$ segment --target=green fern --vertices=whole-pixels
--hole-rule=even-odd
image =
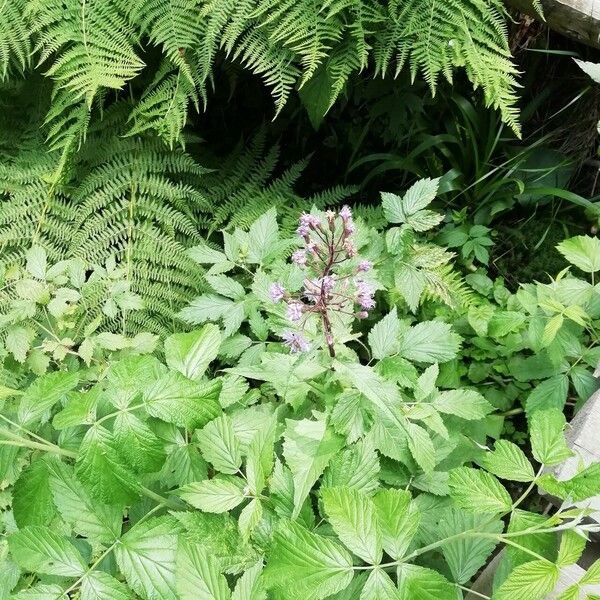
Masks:
[[[27,25],[23,18],[26,0],[0,0],[0,81],[4,80],[14,71],[23,71],[29,64],[31,51],[30,36]]]

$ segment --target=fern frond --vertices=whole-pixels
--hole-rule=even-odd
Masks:
[[[374,49],[376,71],[382,75],[386,73],[392,60],[396,61],[396,77],[405,63],[409,61],[413,79],[420,71],[434,94],[440,75],[450,81],[454,67],[464,67],[474,87],[482,87],[486,103],[499,109],[504,120],[518,133],[515,92],[517,71],[510,58],[503,15],[504,9],[501,0],[390,0],[388,4],[387,23],[376,38]]]
[[[33,0],[30,4],[28,14],[34,33],[38,39],[35,50],[40,52],[40,63],[52,58],[52,64],[46,73],[62,87],[71,90],[75,99],[83,99],[89,108],[98,91],[103,88],[120,89],[145,66],[134,51],[132,43],[133,35],[122,13],[112,0]]]
[[[198,110],[198,96],[195,85],[188,78],[182,69],[175,68],[166,60],[159,69],[151,86],[146,91],[131,113],[129,120],[134,122],[127,135],[133,136],[144,133],[150,130],[155,131],[172,149],[177,142],[182,142],[181,134],[187,120],[189,104],[193,104]]]
[[[4,80],[14,71],[23,71],[28,65],[30,60],[31,46],[29,29],[24,17],[25,13],[26,0],[1,0],[0,5],[0,81]]]
[[[294,86],[300,75],[300,71],[294,63],[294,54],[289,50],[275,46],[262,30],[255,29],[250,31],[241,38],[233,57],[239,59],[245,67],[261,77],[266,85],[270,88],[275,101],[276,115],[282,110]]]

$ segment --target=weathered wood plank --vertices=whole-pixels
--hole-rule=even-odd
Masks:
[[[600,391],[592,395],[569,424],[565,433],[568,446],[575,452],[574,456],[556,467],[552,471],[559,480],[569,479],[576,475],[582,465],[586,467],[595,462],[600,462]],[[576,504],[580,507],[589,507],[595,511],[591,518],[600,524],[600,495]],[[559,500],[556,504],[562,504]]]
[[[588,45],[600,48],[600,1],[596,0],[541,0],[546,21],[550,28],[562,34]],[[521,11],[534,17],[539,18],[534,8],[531,0],[506,0],[509,5]]]

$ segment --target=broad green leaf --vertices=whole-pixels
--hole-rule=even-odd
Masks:
[[[410,264],[399,264],[395,272],[395,278],[394,280],[396,289],[400,292],[411,311],[415,313],[419,305],[420,300],[427,283],[427,278],[425,274],[416,267]]]
[[[146,423],[130,412],[118,412],[114,422],[113,429],[114,439],[122,457],[138,472],[154,472],[159,471],[164,462],[166,456],[163,444]]]
[[[273,468],[274,460],[274,448],[276,432],[276,419],[269,419],[265,425],[255,433],[248,448],[248,453],[246,463],[246,477],[252,493],[259,496],[265,486],[267,477],[269,477]]]
[[[117,563],[129,586],[138,594],[147,600],[177,600],[175,567],[179,527],[176,520],[170,517],[152,517],[136,525],[121,538],[121,542],[115,546],[114,552]]]
[[[79,381],[79,375],[75,373],[60,371],[47,374],[37,378],[33,382],[26,390],[21,399],[18,413],[19,421],[25,425],[29,425],[42,418],[47,414],[50,409],[70,391],[76,387]]]
[[[400,600],[400,595],[398,590],[386,572],[380,569],[376,569],[371,572],[365,584],[360,596],[360,600]]]
[[[29,588],[21,590],[11,596],[11,600],[62,600],[64,587],[56,584],[37,584]]]
[[[125,585],[104,571],[94,570],[88,573],[84,578],[81,584],[81,600],[132,600],[132,594]]]
[[[460,343],[460,338],[457,334],[453,333],[450,325],[439,321],[424,321],[412,326],[400,336],[400,353],[403,357],[413,361],[427,363],[444,363],[456,357]]]
[[[567,530],[562,533],[556,565],[562,568],[577,563],[581,556],[587,544],[587,538],[572,530]]]
[[[398,338],[400,331],[400,322],[398,318],[396,307],[394,309],[373,326],[368,336],[368,340],[373,358],[380,359],[397,353],[399,348],[399,342]]]
[[[96,408],[101,391],[99,385],[84,393],[74,392],[69,393],[67,399],[65,407],[55,415],[52,420],[52,424],[55,429],[60,430],[86,424],[92,424],[96,419]]]
[[[110,365],[106,374],[106,384],[105,392],[110,402],[119,410],[130,406],[134,400],[139,400],[139,396],[142,391],[150,386],[168,373],[168,368],[152,356],[129,356]]]
[[[579,235],[563,241],[557,247],[560,253],[571,263],[580,269],[585,272],[590,273],[600,270],[600,239],[597,237]]]
[[[35,460],[23,471],[14,485],[12,492],[12,505],[14,518],[18,526],[22,528],[28,525],[46,525],[51,522],[56,514],[56,509],[54,504],[50,487],[47,457],[40,457]]]
[[[267,588],[279,589],[283,592],[289,589],[290,582],[293,582],[296,595],[307,600],[321,600],[347,587],[354,576],[352,557],[341,545],[329,539],[311,532],[296,522],[283,520],[275,531],[273,541],[264,572],[264,581]]]
[[[214,514],[197,511],[172,512],[185,531],[180,536],[179,543],[199,543],[218,563],[220,572],[233,573],[240,573],[246,568],[256,563],[257,555],[249,545],[245,544],[240,534],[236,519],[229,513]]]
[[[224,414],[219,417],[209,422],[199,433],[199,445],[205,459],[212,464],[216,470],[222,473],[233,474],[237,473],[241,465],[242,459],[240,443],[234,432],[233,426],[231,420],[227,415]]]
[[[29,274],[38,279],[42,280],[46,278],[47,262],[47,255],[45,249],[40,246],[33,246],[25,253],[26,261],[26,268]]]
[[[227,259],[224,253],[214,249],[203,242],[188,249],[187,253],[192,259],[200,264],[214,264],[227,262]]]
[[[146,409],[149,414],[162,420],[192,430],[202,426],[219,415],[222,411],[219,401],[219,395],[221,388],[221,382],[217,379],[204,383],[193,382],[178,372],[172,371],[144,390],[143,398]]]
[[[436,571],[415,565],[403,564],[398,567],[398,584],[400,600],[457,600],[457,594],[455,586],[448,581],[445,577]]]
[[[501,534],[504,528],[503,522],[499,519],[491,520],[487,514],[476,514],[460,510],[446,509],[440,519],[436,533],[436,538],[449,538],[450,540],[441,547],[442,553],[450,569],[454,581],[460,584],[466,584],[481,568],[499,543],[498,539],[474,535],[456,539],[450,539],[464,532],[470,531],[476,533]]]
[[[30,328],[16,326],[8,327],[5,333],[4,345],[7,351],[11,353],[16,361],[21,363],[25,363],[28,353],[35,338],[35,331]]]
[[[488,414],[493,411],[492,405],[477,391],[465,389],[441,391],[435,398],[433,402],[434,407],[439,411],[443,413],[452,414],[467,420],[478,420],[483,418]]]
[[[373,499],[375,505],[377,518],[382,536],[383,549],[395,560],[402,558],[407,551],[419,527],[421,516],[417,506],[412,502],[410,492],[397,489],[385,489],[378,492]]]
[[[297,517],[306,498],[310,492],[314,484],[321,475],[333,456],[338,452],[343,445],[343,440],[331,431],[324,419],[312,420],[295,420],[287,419],[284,436],[283,451],[286,463],[293,475],[294,487],[294,509],[292,519]]]
[[[412,455],[419,466],[425,473],[429,473],[434,470],[436,462],[435,449],[429,433],[422,427],[413,423],[408,423],[406,427],[406,431],[408,435],[408,444]]]
[[[439,179],[433,179],[425,178],[416,182],[407,190],[402,198],[395,194],[384,192],[381,193],[382,203],[385,217],[389,223],[406,223],[409,216],[426,207],[434,200],[437,194],[439,183]]]
[[[553,590],[558,580],[560,570],[558,566],[549,561],[538,560],[534,560],[518,566],[511,572],[506,580],[497,590],[494,595],[494,600],[541,600]]]
[[[228,298],[214,294],[205,294],[196,298],[186,307],[181,310],[178,316],[183,320],[193,325],[201,324],[210,321],[216,321],[226,316],[235,306],[235,302]]]
[[[344,449],[333,457],[321,480],[321,488],[343,486],[355,489],[370,495],[379,487],[379,474],[380,468],[378,455],[370,442],[365,439]]]
[[[482,470],[468,467],[459,467],[450,471],[448,484],[449,484],[451,497],[458,507],[477,513],[505,513],[510,511],[512,507],[512,499],[506,490],[494,476]]]
[[[105,428],[100,425],[96,425],[87,431],[82,442],[76,462],[76,471],[77,475],[95,497],[108,504],[127,504],[137,496],[138,482],[130,470],[125,464],[118,452],[113,435]]]
[[[265,259],[272,249],[278,238],[278,226],[276,216],[276,209],[273,207],[255,221],[251,226],[249,230],[249,239],[248,262],[253,263],[260,263]]]
[[[346,547],[369,564],[379,564],[382,556],[381,536],[378,530],[375,509],[372,501],[363,493],[355,489],[342,487],[325,488],[322,493],[323,504],[329,520],[335,532]]]
[[[549,474],[542,475],[539,479],[539,485],[549,493],[563,499],[569,499],[574,502],[579,502],[593,497],[600,494],[600,462],[594,462],[588,467],[582,470],[569,480],[561,481],[557,480],[553,475]]]
[[[530,417],[530,433],[533,457],[540,463],[548,466],[559,464],[574,454],[567,446],[563,431],[566,424],[566,420],[562,411],[555,409],[535,411]]]
[[[176,569],[176,587],[181,600],[230,600],[231,594],[226,579],[219,571],[218,564],[210,554],[198,544],[180,543],[177,550]]]
[[[530,561],[532,557],[530,550],[543,557],[554,560],[556,556],[558,547],[556,533],[534,533],[518,536],[518,543],[520,547],[510,546],[506,546],[506,553],[512,568]],[[511,514],[507,532],[513,535],[517,534],[529,529],[538,528],[544,528],[548,524],[546,516],[530,512],[520,509],[516,509]]]
[[[246,294],[245,287],[235,279],[222,275],[212,275],[207,273],[204,278],[210,287],[216,292],[221,295],[234,300],[243,300]]]
[[[531,464],[522,450],[515,444],[507,440],[498,440],[495,444],[493,452],[487,452],[480,461],[483,467],[499,478],[513,481],[528,482],[533,480],[535,475]]]
[[[92,499],[84,487],[76,478],[71,467],[57,460],[49,462],[49,482],[55,504],[64,520],[71,525],[76,533],[93,541],[109,544],[115,541],[120,536],[123,517],[122,510],[117,506],[106,505]]]
[[[241,511],[238,520],[239,529],[243,539],[247,542],[249,540],[255,528],[256,528],[263,516],[263,506],[258,498],[253,498]]]
[[[535,387],[529,395],[526,401],[526,411],[529,416],[538,410],[554,409],[563,410],[567,399],[569,387],[569,377],[565,374],[560,374],[543,381]]]
[[[347,442],[351,444],[361,438],[368,431],[372,418],[368,409],[368,402],[364,396],[359,392],[355,390],[346,390],[338,396],[330,418],[332,426],[338,434],[346,436]]]
[[[217,513],[222,513],[231,510],[241,503],[245,499],[244,488],[244,484],[240,478],[228,477],[218,478],[192,483],[182,487],[178,492],[181,497],[194,507],[206,512]]]
[[[259,561],[257,564],[245,571],[243,575],[237,580],[235,588],[232,595],[232,600],[267,600],[266,592],[262,583],[261,578],[263,567],[262,561]]]
[[[192,380],[199,380],[204,374],[208,366],[217,356],[222,339],[219,328],[212,324],[208,324],[200,329],[186,333],[179,333],[169,336],[164,343],[165,358],[168,365]]]
[[[86,571],[86,565],[78,551],[69,539],[56,533],[47,527],[39,526],[28,526],[12,534],[8,538],[10,553],[13,560],[26,571],[43,574],[70,577],[79,577]]]
[[[580,581],[581,585],[596,584],[600,584],[600,558],[591,565],[588,568]]]

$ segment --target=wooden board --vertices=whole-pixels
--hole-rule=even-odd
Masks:
[[[546,22],[551,29],[585,44],[600,48],[600,0],[540,0],[544,10],[544,15]],[[539,19],[531,0],[506,0],[508,5]]]

